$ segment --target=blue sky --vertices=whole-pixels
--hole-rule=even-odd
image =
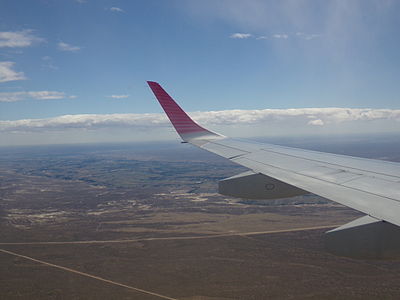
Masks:
[[[157,113],[161,110],[146,84],[146,80],[158,81],[189,111],[203,111],[322,108],[334,107],[359,109],[364,108],[398,110],[400,101],[400,17],[400,2],[379,0],[329,1],[189,1],[148,1],[64,0],[20,1],[4,0],[0,4],[0,120],[3,127],[3,139],[23,140],[26,135],[9,122],[14,121],[56,118],[61,116],[86,114],[99,115]],[[48,142],[58,142],[50,136],[65,134],[65,141],[74,141],[73,134],[57,126],[57,135],[44,125],[36,138]],[[310,125],[324,125],[328,123],[321,116],[306,117],[321,121]],[[397,119],[395,123],[384,122],[378,126],[398,127],[397,116],[390,119]],[[93,132],[86,139],[96,142],[101,134]]]

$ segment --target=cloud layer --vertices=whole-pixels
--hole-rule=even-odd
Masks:
[[[285,124],[289,123],[301,126],[314,126],[321,127],[327,125],[338,124],[348,122],[370,122],[378,120],[384,120],[394,122],[400,121],[400,110],[380,109],[329,108],[300,108],[298,109],[275,109],[253,110],[234,110],[199,112],[191,113],[192,117],[201,124],[215,126],[237,126],[254,125]],[[158,128],[170,126],[169,122],[164,114],[81,114],[79,115],[66,115],[52,118],[42,119],[29,119],[9,121],[0,121],[0,131],[5,132],[47,131],[60,130],[64,130],[72,128],[87,129],[110,128],[120,127],[131,128]]]
[[[0,102],[14,102],[21,101],[26,99],[47,100],[51,100],[67,98],[67,96],[63,92],[53,91],[25,91],[21,92],[0,92]],[[69,96],[68,98],[76,98],[73,96]]]

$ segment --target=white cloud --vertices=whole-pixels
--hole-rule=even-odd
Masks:
[[[310,40],[314,39],[319,38],[322,36],[319,34],[309,34],[301,32],[297,32],[296,35],[298,37],[306,40]]]
[[[82,47],[74,46],[73,46],[64,42],[59,42],[58,45],[58,49],[62,51],[76,52],[82,49],[80,48]]]
[[[107,96],[114,99],[122,99],[127,98],[130,96],[128,95],[110,95],[112,96]]]
[[[272,37],[278,39],[287,39],[290,37],[286,34],[273,34]]]
[[[246,39],[252,37],[253,35],[249,33],[235,33],[231,35],[230,34],[230,38],[235,39]]]
[[[124,12],[124,10],[118,7],[112,7],[111,6],[110,11],[115,12],[119,12],[120,13]]]
[[[45,100],[49,100],[62,99],[67,97],[64,92],[52,91],[26,91],[22,92],[0,92],[0,102],[15,102],[24,100],[28,99]],[[76,96],[70,96],[67,98],[73,98]]]
[[[397,128],[400,120],[400,110],[380,109],[328,108],[299,108],[297,109],[275,109],[253,110],[235,110],[196,112],[190,114],[196,121],[206,126],[230,126],[237,127],[250,125],[254,128],[265,126],[269,127],[273,125],[276,127],[288,126],[293,129],[298,127],[317,126],[322,127],[347,123],[351,123],[359,125],[375,121],[383,120],[397,123],[397,127],[391,123],[391,127]],[[42,119],[28,119],[12,121],[0,121],[0,131],[31,131],[64,130],[70,128],[80,128],[89,129],[122,127],[127,128],[137,127],[138,128],[151,128],[170,127],[169,122],[164,114],[82,114],[80,115],[66,115],[52,118]]]
[[[25,80],[26,78],[23,72],[17,72],[12,69],[15,63],[10,61],[3,61],[5,62],[0,62],[0,82],[4,82],[20,80]]]
[[[316,120],[311,120],[306,124],[310,125],[319,126],[323,126],[324,124],[324,122],[320,119],[314,119]]]
[[[44,41],[44,39],[37,37],[32,34],[33,30],[24,30],[22,31],[16,31],[0,32],[0,48],[3,47],[11,47],[9,48],[18,47],[27,47],[32,45],[33,43],[40,42]]]

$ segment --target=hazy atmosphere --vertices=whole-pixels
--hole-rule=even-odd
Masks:
[[[0,298],[9,300],[62,299],[213,300],[308,299],[400,299],[400,1],[381,0],[0,0]]]
[[[65,1],[2,1],[0,5],[0,145],[11,145],[92,142],[114,142],[177,139],[146,84],[146,80],[158,81],[200,123],[228,135],[247,137],[251,136],[310,135],[398,132],[400,116],[399,103],[400,87],[397,82],[400,72],[399,2],[395,1],[107,1],[75,0]]]

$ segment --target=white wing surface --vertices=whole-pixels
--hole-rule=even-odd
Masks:
[[[196,124],[176,103],[162,88],[158,83],[148,82],[155,95],[177,131],[184,141],[192,144],[226,158],[251,170],[255,176],[265,176],[266,183],[270,177],[278,182],[282,182],[281,188],[286,186],[288,191],[292,188],[296,188],[300,191],[313,193],[362,212],[369,216],[371,220],[379,224],[383,221],[400,227],[400,163],[354,157],[320,152],[230,138],[210,131]],[[270,187],[274,188],[276,184],[262,184],[262,188]],[[354,226],[362,226],[366,222],[356,222]],[[249,182],[249,174],[243,176]],[[241,191],[241,195],[246,194],[246,191]],[[235,187],[238,181],[236,177]]]

